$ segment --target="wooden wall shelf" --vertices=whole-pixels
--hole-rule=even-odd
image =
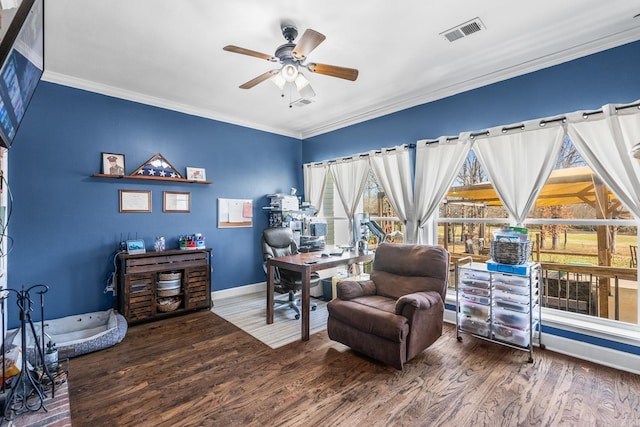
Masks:
[[[162,181],[182,183],[203,184],[212,184],[212,181],[188,180],[190,179],[180,178],[161,177],[153,176],[119,176],[104,174],[93,174],[92,177],[101,178],[119,179],[134,180],[145,180]]]

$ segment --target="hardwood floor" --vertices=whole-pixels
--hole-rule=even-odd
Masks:
[[[209,311],[201,312],[131,327],[122,343],[109,349],[71,359],[69,388],[73,426],[298,426],[358,426],[484,426],[540,425],[545,426],[640,426],[640,376],[567,357],[553,352],[536,349],[533,364],[527,364],[527,353],[464,336],[462,344],[456,341],[455,326],[445,325],[445,334],[432,346],[398,371],[367,359],[328,339],[326,332],[317,333],[307,342],[296,342],[274,350]]]

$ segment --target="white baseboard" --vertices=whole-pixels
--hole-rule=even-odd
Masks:
[[[211,294],[213,303],[215,304],[216,299],[222,299],[235,297],[258,292],[266,291],[266,282],[262,282],[258,283],[252,284],[231,288],[217,291],[213,291]]]
[[[542,341],[547,351],[552,351],[581,359],[617,369],[633,373],[640,374],[640,356],[612,349],[554,335],[547,333],[542,333]]]
[[[637,374],[640,374],[640,356],[633,354],[605,347],[544,332],[544,322],[543,327],[542,342],[545,347],[545,351],[553,351],[573,357],[621,370]],[[455,311],[449,310],[445,310],[444,321],[455,325],[456,321],[456,315]],[[555,324],[553,328],[558,328]]]
[[[212,300],[215,304],[215,299],[222,299],[235,297],[249,294],[254,293],[262,292],[266,292],[266,282],[261,282],[252,284],[211,292]],[[322,286],[312,287],[310,292],[311,297],[318,297],[322,296]]]

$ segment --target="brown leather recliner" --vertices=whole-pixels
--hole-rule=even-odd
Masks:
[[[437,246],[383,243],[376,249],[372,272],[368,281],[345,281],[337,283],[337,297],[327,304],[328,314],[327,330],[330,339],[343,343],[354,350],[401,370],[404,364],[435,342],[442,334],[445,296],[448,282],[450,255],[444,248]]]

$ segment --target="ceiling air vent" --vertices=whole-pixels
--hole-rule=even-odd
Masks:
[[[292,102],[291,102],[289,106],[292,107],[292,106],[301,107],[311,104],[313,101],[313,100],[301,98],[297,100]]]
[[[481,18],[476,18],[440,33],[440,35],[444,36],[448,41],[452,42],[459,39],[480,31],[486,28],[480,19]]]

